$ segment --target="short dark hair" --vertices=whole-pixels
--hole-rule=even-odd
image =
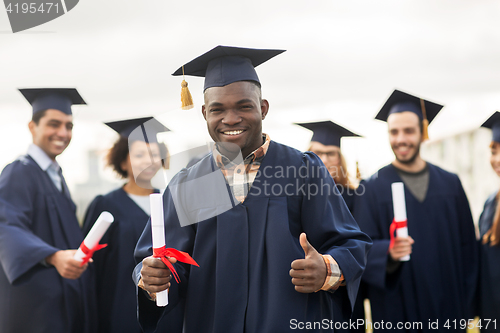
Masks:
[[[121,165],[127,160],[129,153],[129,142],[127,137],[120,136],[109,151],[106,157],[106,165],[110,167],[120,176],[124,179],[128,177],[128,172],[122,169]],[[160,152],[160,156],[162,157],[162,167],[166,169],[169,167],[169,153],[167,148],[165,144],[159,142],[158,144]]]
[[[35,112],[32,117],[32,121],[37,125],[38,125],[41,118],[44,117],[48,109],[44,109],[46,110]]]

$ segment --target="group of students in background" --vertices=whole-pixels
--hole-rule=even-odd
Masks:
[[[134,250],[150,216],[149,195],[160,191],[152,186],[151,180],[161,168],[168,168],[169,153],[165,144],[156,141],[156,133],[167,131],[165,126],[152,117],[130,119],[105,123],[120,135],[106,157],[106,163],[126,182],[120,188],[96,197],[87,209],[81,232],[75,217],[75,208],[55,157],[64,151],[71,139],[72,122],[71,105],[85,103],[75,89],[23,89],[22,93],[33,106],[33,120],[29,123],[34,142],[27,154],[6,167],[0,177],[0,332],[141,332],[137,317],[137,287],[131,277],[135,267]],[[358,184],[350,179],[341,149],[341,137],[358,135],[330,121],[297,124],[312,131],[313,135],[308,149],[320,158],[337,185],[336,194],[341,196],[362,231],[372,239],[373,245],[367,256],[356,303],[352,312],[347,289],[341,287],[334,292],[334,320],[339,323],[365,319],[363,302],[366,297],[370,300],[372,322],[384,325],[375,328],[376,332],[391,331],[423,332],[434,330],[430,323],[438,323],[440,331],[462,331],[470,325],[469,319],[479,316],[481,332],[496,331],[500,320],[500,223],[499,192],[491,195],[486,202],[479,221],[480,240],[476,240],[475,228],[466,196],[458,177],[422,159],[419,147],[425,139],[428,125],[443,107],[396,89],[375,118],[387,122],[390,143],[395,157],[394,161]],[[94,254],[93,263],[81,266],[73,259],[74,251],[80,245],[81,239],[91,228],[102,210],[112,213],[115,220],[101,242],[108,244],[107,248]],[[394,237],[391,183],[404,182],[409,237]],[[496,112],[482,126],[492,129],[491,166],[500,178],[500,113]],[[364,332],[366,325],[339,327],[335,331]],[[158,332],[169,332],[173,325],[166,318],[158,323]],[[49,266],[54,266],[57,270],[45,270]],[[401,260],[409,255],[410,261]]]

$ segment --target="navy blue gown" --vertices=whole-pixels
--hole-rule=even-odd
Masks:
[[[93,272],[90,266],[79,279],[73,280],[62,278],[54,266],[46,267],[40,263],[43,259],[59,250],[77,249],[84,239],[75,214],[76,208],[73,202],[57,189],[49,177],[30,156],[22,156],[4,169],[0,178],[0,332],[5,333],[19,332],[84,333],[94,333],[96,329],[95,299],[93,281]]]
[[[429,169],[429,185],[425,200],[421,204],[406,187],[405,194],[409,234],[414,240],[410,262],[401,262],[397,271],[392,274],[386,273],[390,237],[389,232],[393,216],[393,209],[391,183],[402,181],[394,167],[389,165],[381,169],[374,175],[360,184],[366,194],[357,197],[354,209],[354,215],[362,231],[366,232],[373,240],[373,246],[369,254],[366,269],[362,278],[368,285],[368,294],[371,304],[373,322],[390,322],[395,329],[397,322],[422,322],[423,330],[409,328],[408,332],[437,332],[428,328],[428,321],[439,320],[440,330],[445,331],[444,325],[447,321],[473,318],[473,304],[478,272],[477,255],[477,247],[473,222],[468,202],[460,181],[457,176],[428,163]]]
[[[481,262],[479,285],[479,312],[483,327],[480,332],[497,332],[500,327],[500,246],[491,246],[488,244],[480,244],[480,264]],[[479,220],[480,240],[491,227],[494,217],[497,205],[496,198],[496,192],[487,199]],[[496,323],[490,322],[487,328],[485,327],[488,322],[484,319],[496,320]]]
[[[299,151],[272,141],[260,167],[263,172],[259,172],[245,201],[222,213],[198,223],[181,227],[178,216],[183,216],[193,221],[211,209],[216,212],[217,207],[201,204],[197,201],[188,209],[186,205],[174,205],[171,192],[172,185],[199,178],[203,175],[215,173],[225,182],[221,172],[215,165],[210,154],[188,170],[184,169],[173,179],[164,195],[166,245],[190,253],[201,267],[175,264],[181,280],[180,284],[173,282],[169,292],[169,303],[176,304],[180,298],[185,298],[184,321],[184,333],[207,332],[288,332],[301,323],[323,323],[322,327],[315,326],[312,331],[333,332],[332,293],[324,291],[304,294],[295,291],[289,275],[291,261],[305,257],[299,242],[300,232],[306,232],[309,241],[321,254],[331,254],[339,264],[347,282],[346,291],[352,305],[355,299],[367,252],[371,243],[369,238],[361,232],[337,191],[332,178],[316,155]],[[139,319],[146,333],[154,330],[157,320],[169,312],[170,304],[165,308],[158,308],[139,291]],[[151,253],[151,234],[149,222],[137,245],[136,258],[138,262]],[[175,193],[182,203],[193,200],[190,191],[181,189]],[[307,188],[319,188],[326,183],[331,194],[311,195]],[[302,177],[288,173],[282,170],[297,170],[302,167],[310,176]],[[209,199],[222,194],[208,190],[202,196]],[[135,276],[138,281],[141,264],[138,264]]]
[[[136,287],[132,278],[132,273],[135,267],[134,250],[137,242],[147,222],[149,217],[126,193],[121,187],[103,196],[97,196],[89,206],[86,213],[83,229],[85,234],[88,233],[102,211],[109,211],[114,217],[114,221],[99,243],[108,243],[107,247],[95,253],[93,257],[96,270],[96,285],[99,315],[99,332],[106,333],[128,333],[141,332],[137,317]]]

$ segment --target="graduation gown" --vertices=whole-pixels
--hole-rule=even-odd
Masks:
[[[39,332],[62,333],[74,332],[89,333],[95,332],[95,302],[92,271],[90,267],[76,280],[65,279],[61,277],[54,266],[46,267],[40,263],[43,259],[59,250],[77,249],[83,240],[83,235],[78,224],[75,213],[76,209],[74,203],[57,189],[49,177],[30,156],[26,155],[6,166],[0,177],[0,333],[25,332],[35,333]]]
[[[480,243],[480,267],[479,292],[479,312],[483,327],[480,332],[496,332],[500,326],[500,246],[492,246]],[[496,192],[487,199],[479,220],[480,238],[480,242],[485,233],[491,228],[493,221],[497,205],[496,198]],[[485,319],[497,320],[495,325],[491,322],[486,330],[486,323]]]
[[[448,320],[473,318],[472,311],[478,268],[476,257],[477,251],[474,227],[468,202],[460,181],[457,176],[428,163],[429,169],[429,185],[425,200],[421,204],[405,186],[405,196],[409,234],[414,240],[410,262],[401,262],[396,272],[392,274],[386,273],[390,237],[389,232],[393,216],[391,184],[402,181],[396,170],[391,164],[381,169],[373,176],[360,184],[365,193],[355,203],[354,215],[362,231],[366,232],[373,240],[373,246],[368,256],[367,266],[362,279],[368,283],[368,294],[371,304],[373,322],[391,322],[395,329],[397,322],[422,322],[424,331],[436,332],[428,328],[428,320],[439,320],[440,330],[446,330],[443,326]]]
[[[173,281],[169,293],[169,305],[165,308],[157,308],[152,301],[147,300],[143,291],[138,292],[140,322],[146,332],[153,332],[156,320],[169,311],[169,307],[181,298],[186,298],[184,317],[184,332],[190,333],[207,332],[289,332],[295,323],[308,322],[334,321],[332,307],[332,293],[324,291],[304,294],[295,291],[289,275],[291,261],[304,258],[304,253],[299,243],[300,232],[306,232],[309,241],[321,254],[330,254],[339,264],[347,282],[346,290],[352,304],[355,300],[360,278],[363,271],[366,253],[370,246],[370,239],[360,231],[336,189],[333,180],[319,158],[311,153],[302,153],[289,147],[271,141],[268,152],[263,160],[258,174],[244,202],[218,214],[201,222],[181,227],[178,216],[186,216],[193,221],[211,209],[217,213],[217,206],[199,204],[196,198],[189,197],[189,190],[184,191],[179,187],[175,194],[179,198],[194,201],[193,206],[175,205],[172,198],[172,185],[199,178],[212,173],[223,177],[210,155],[188,170],[184,169],[173,179],[164,195],[166,245],[190,253],[201,267],[175,264],[181,280],[180,285]],[[151,233],[149,223],[137,244],[136,257],[138,262],[151,253]],[[318,188],[328,183],[330,194],[314,195],[307,189]],[[199,195],[209,199],[223,194],[207,190]],[[301,177],[285,170],[298,170],[302,167],[302,176],[307,170],[309,177]],[[333,326],[317,327],[311,331],[333,331]],[[136,268],[136,279],[139,280],[140,263]]]

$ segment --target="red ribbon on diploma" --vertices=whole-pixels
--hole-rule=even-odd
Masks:
[[[395,232],[397,229],[407,227],[407,223],[406,219],[405,221],[396,222],[394,219],[390,226],[390,243],[389,248],[392,249],[394,245],[395,239],[395,235],[394,237]]]
[[[84,242],[82,242],[80,246],[80,248],[85,255],[85,256],[82,261],[81,266],[82,266],[90,260],[95,252],[107,246],[107,244],[98,244],[91,249],[90,249],[86,246]]]
[[[171,271],[177,283],[181,282],[180,281],[179,277],[175,269],[168,259],[169,258],[174,258],[181,262],[193,265],[200,267],[196,262],[188,253],[177,250],[173,248],[167,248],[164,246],[160,248],[153,248],[153,257],[160,258]]]

